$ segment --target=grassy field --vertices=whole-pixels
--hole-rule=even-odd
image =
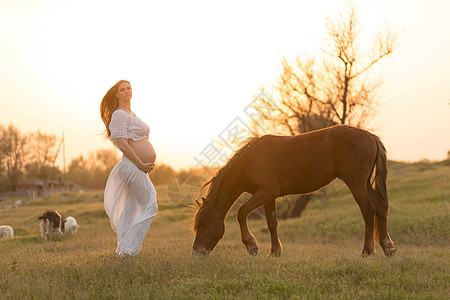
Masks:
[[[93,191],[82,193],[65,193],[26,202],[25,206],[0,210],[0,225],[7,224],[15,228],[15,237],[0,240],[0,299],[228,299],[232,298],[265,299],[315,298],[320,299],[450,299],[450,166],[442,164],[404,164],[390,162],[389,177],[388,187],[390,198],[389,232],[398,249],[395,258],[386,258],[379,246],[377,255],[363,259],[359,257],[363,243],[363,221],[358,208],[347,189],[341,182],[335,181],[327,192],[330,198],[327,202],[316,200],[311,202],[300,218],[280,221],[279,231],[284,250],[282,258],[267,258],[270,248],[269,234],[264,220],[252,219],[248,223],[260,246],[260,254],[256,257],[249,257],[240,239],[239,229],[233,213],[228,216],[225,237],[208,257],[191,256],[192,234],[190,230],[194,209],[169,200],[165,186],[158,186],[159,214],[154,220],[139,256],[121,261],[114,256],[116,237],[103,210],[102,191]],[[45,242],[40,236],[37,217],[46,209],[56,209],[77,219],[81,226],[77,235],[65,235],[52,242]]]

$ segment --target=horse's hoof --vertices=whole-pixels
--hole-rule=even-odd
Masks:
[[[258,253],[258,247],[254,247],[254,248],[247,249],[248,253],[252,256],[256,256]]]
[[[209,251],[205,249],[195,249],[197,250],[193,250],[191,254],[192,256],[205,257],[209,256],[210,251]]]
[[[281,257],[282,251],[282,249],[278,249],[274,250],[271,250],[271,251],[268,255],[267,257]]]
[[[276,258],[281,257],[281,252],[270,252],[267,257],[274,257]]]
[[[375,255],[376,251],[375,253],[375,250],[363,250],[361,254],[361,257],[364,257],[362,258],[367,257],[373,255]]]
[[[396,248],[385,248],[387,249],[383,249],[385,254],[387,257],[391,257],[394,256],[395,252],[396,252]]]

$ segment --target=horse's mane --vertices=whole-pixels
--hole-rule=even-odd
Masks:
[[[208,211],[214,206],[212,205],[207,205],[207,204],[215,201],[223,179],[231,167],[233,167],[240,159],[245,152],[259,139],[258,135],[248,138],[243,142],[243,146],[237,150],[235,152],[223,167],[216,172],[214,176],[207,181],[202,185],[197,193],[195,200],[199,207],[194,217],[192,230],[195,232],[198,227],[198,225],[204,223],[205,219],[214,215],[205,212]],[[198,200],[201,194],[209,185],[205,198],[205,200],[200,203]]]

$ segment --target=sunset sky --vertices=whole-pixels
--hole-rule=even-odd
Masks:
[[[270,89],[279,75],[282,58],[294,59],[296,55],[307,53],[319,55],[325,33],[325,21],[347,2],[338,0],[298,1],[197,1],[26,0],[0,0],[0,84],[1,94],[0,125],[12,123],[24,133],[40,130],[58,137],[65,135],[67,164],[73,158],[99,148],[114,148],[101,134],[104,127],[99,116],[99,104],[106,91],[120,79],[129,79],[133,88],[132,109],[151,126],[150,140],[157,151],[157,163],[166,163],[178,169],[195,165],[195,157],[233,121],[252,100],[262,87]],[[408,161],[445,159],[450,145],[450,0],[372,0],[354,2],[360,10],[363,34],[371,35],[377,27],[387,24],[400,35],[400,43],[396,53],[379,68],[385,79],[379,98],[382,105],[372,124],[373,130],[385,143],[390,159]]]

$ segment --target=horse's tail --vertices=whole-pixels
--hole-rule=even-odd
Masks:
[[[375,141],[377,145],[377,152],[376,159],[374,167],[375,174],[372,185],[378,197],[383,201],[377,205],[381,204],[387,211],[389,207],[386,182],[387,180],[387,159],[386,150],[382,142],[377,136],[373,135]],[[379,238],[379,229],[378,227],[380,222],[378,218],[377,214],[375,214],[374,221],[374,238],[377,242]]]

